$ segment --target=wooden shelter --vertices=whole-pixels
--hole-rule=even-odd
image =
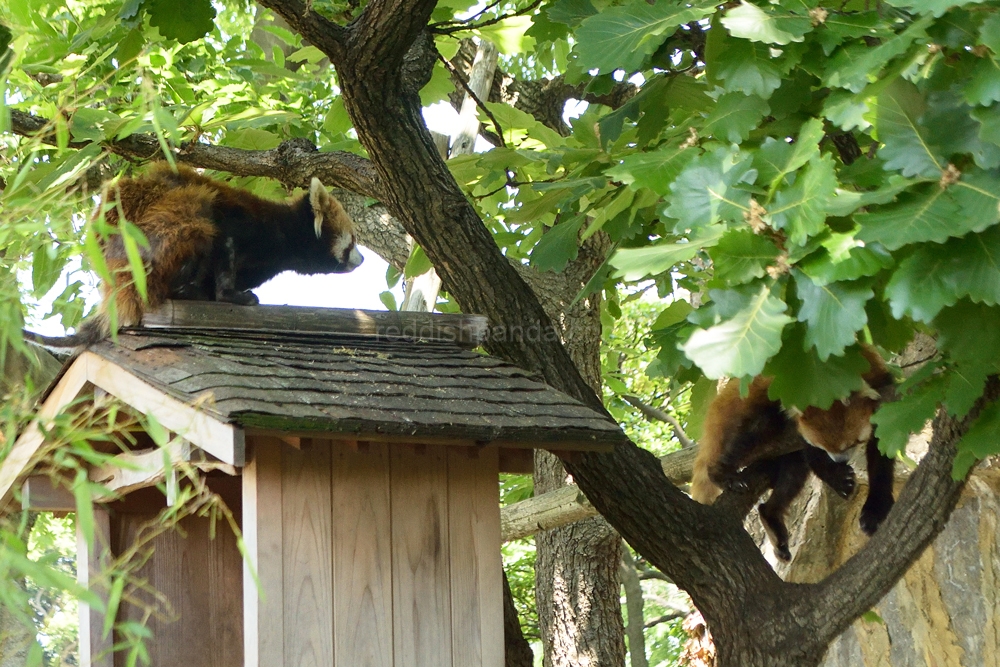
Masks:
[[[22,434],[0,468],[0,495],[5,502],[19,491],[24,508],[73,512],[73,493],[31,473],[44,439],[42,425],[64,408],[111,394],[130,410],[150,415],[177,436],[166,455],[139,436],[139,450],[117,453],[120,465],[91,469],[90,479],[124,495],[96,506],[97,545],[80,540],[79,577],[86,583],[102,558],[122,553],[170,499],[154,487],[185,461],[204,469],[208,485],[223,497],[240,522],[247,558],[243,561],[234,534],[221,528],[211,540],[208,518],[186,517],[178,530],[158,535],[140,575],[171,601],[179,620],[150,619],[152,665],[246,666],[501,667],[503,656],[498,471],[530,469],[532,447],[569,451],[608,449],[625,437],[614,423],[514,366],[472,350],[487,331],[480,317],[175,302],[146,317],[143,327],[93,346],[68,363],[45,397],[35,422]],[[84,607],[81,612],[81,664],[111,667],[122,659],[109,653],[116,637],[102,635],[102,620]],[[118,620],[142,620],[142,609],[123,602]]]

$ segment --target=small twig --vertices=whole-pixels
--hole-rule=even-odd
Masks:
[[[657,625],[674,620],[686,617],[691,612],[685,612],[677,611],[653,619],[644,623],[644,628],[648,629]]]
[[[696,444],[687,436],[679,422],[673,417],[665,412],[647,404],[637,397],[633,395],[622,395],[623,399],[638,409],[643,415],[652,420],[664,422],[670,424],[674,431],[674,435],[684,448],[692,447]]]
[[[439,53],[438,58],[452,74],[454,74],[463,88],[470,97],[475,101],[477,106],[482,110],[491,121],[497,131],[502,148],[507,146],[503,138],[503,130],[499,123],[491,111],[486,107],[484,102],[479,97],[469,86],[463,77],[451,63]]]
[[[661,571],[649,568],[638,567],[640,581],[641,580],[658,580],[673,584],[673,580],[663,573]]]
[[[432,29],[442,26],[445,26],[463,24],[470,22],[502,4],[506,0],[496,0],[496,1],[484,7],[482,11],[467,19],[459,20],[451,20],[443,21],[428,25]]]
[[[922,359],[918,359],[904,364],[900,364],[899,368],[907,368],[918,365],[922,364],[931,360],[938,354],[936,352]]]
[[[542,0],[536,0],[524,8],[513,13],[499,16],[487,20],[480,23],[472,24],[468,23],[472,18],[462,21],[444,21],[430,26],[431,32],[438,34],[450,34],[455,32],[480,29],[500,22],[507,19],[523,15],[535,9],[541,4]],[[497,2],[483,10],[476,16],[480,16],[489,9],[501,3]]]

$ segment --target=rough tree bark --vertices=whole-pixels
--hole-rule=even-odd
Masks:
[[[534,657],[530,645],[523,635],[506,572],[503,577],[504,593],[503,597],[504,613],[505,667],[533,667]]]
[[[254,156],[245,151],[215,151],[200,145],[186,147],[182,157],[216,169],[213,160],[246,161],[248,175],[269,175],[288,183],[301,183],[311,173],[330,183],[380,199],[426,252],[449,291],[465,311],[485,314],[494,326],[487,350],[539,375],[551,385],[601,411],[601,401],[577,369],[538,299],[501,252],[439,157],[422,119],[417,91],[427,77],[436,54],[424,30],[436,0],[373,0],[349,27],[337,25],[312,12],[306,0],[259,0],[325,53],[337,69],[346,107],[371,161],[352,155],[300,151],[277,162],[267,162],[280,152]],[[689,593],[715,632],[720,667],[766,665],[817,665],[830,641],[879,600],[941,530],[965,482],[950,479],[956,444],[970,423],[940,415],[930,452],[917,468],[882,528],[846,564],[821,582],[806,585],[782,583],[763,558],[728,501],[705,507],[694,503],[666,479],[655,456],[629,443],[610,453],[581,455],[563,463],[595,507],[637,551]],[[109,146],[121,152],[129,142],[136,155],[154,156],[158,149],[134,137]],[[995,382],[973,412],[997,397]]]
[[[935,448],[922,462],[883,527],[857,556],[823,582],[806,587],[782,583],[763,559],[736,516],[721,507],[696,505],[665,479],[654,456],[629,443],[608,454],[586,454],[567,462],[567,469],[598,509],[633,546],[689,593],[715,631],[721,665],[806,665],[818,663],[829,641],[882,596],[943,525],[964,482],[950,480],[950,469],[956,438],[968,427],[964,424],[943,425]],[[423,123],[417,91],[429,75],[433,46],[425,30],[436,0],[373,0],[349,27],[338,26],[310,10],[302,0],[261,0],[331,58],[338,73],[347,109],[382,187],[382,201],[421,245],[440,274],[445,287],[466,311],[484,313],[496,328],[487,345],[488,350],[540,375],[550,384],[602,411],[602,403],[574,364],[533,292],[506,260],[438,155]]]
[[[621,557],[621,538],[602,517],[595,517],[536,534],[536,595],[545,667],[574,667],[579,666],[624,667],[625,652],[624,631],[620,600],[619,565]],[[577,258],[567,266],[560,281],[550,281],[551,274],[521,272],[558,328],[560,336],[573,360],[595,392],[601,391],[600,347],[601,343],[600,296],[592,295],[572,305],[574,299],[606,257],[610,244],[605,235],[599,233],[584,243]],[[565,487],[569,482],[561,460],[543,449],[535,452],[534,491],[539,495]]]

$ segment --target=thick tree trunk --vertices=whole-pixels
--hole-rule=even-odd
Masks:
[[[524,637],[521,629],[517,611],[506,573],[503,577],[504,593],[503,597],[504,611],[504,621],[505,667],[533,667],[534,661],[533,653],[530,645]]]
[[[536,595],[540,629],[543,642],[545,667],[624,667],[624,629],[621,613],[618,565],[621,557],[621,540],[603,518],[595,517],[536,535]],[[535,493],[543,493],[565,485],[566,475],[560,460],[545,451],[538,451],[535,458]]]
[[[546,667],[570,667],[591,665],[605,667],[624,667],[625,649],[620,599],[619,566],[621,555],[621,539],[603,518],[599,516],[536,534],[536,594]],[[600,392],[602,383],[600,361],[601,331],[599,295],[593,295],[572,305],[576,296],[604,260],[611,244],[604,234],[597,234],[584,244],[576,260],[569,264],[558,281],[536,273],[523,273],[550,318],[559,324],[559,334],[575,364],[596,393]],[[569,483],[561,460],[546,451],[538,450],[535,455],[534,489],[536,496],[564,487]]]
[[[784,584],[766,563],[726,501],[712,507],[695,504],[665,478],[657,458],[629,443],[608,454],[587,453],[564,463],[594,505],[634,547],[691,595],[715,633],[720,666],[811,665],[818,663],[829,642],[884,595],[943,526],[964,483],[949,477],[956,444],[970,423],[941,423],[931,450],[909,482],[894,509],[876,535],[840,569],[818,585]],[[328,55],[336,66],[346,108],[371,159],[383,202],[427,253],[447,289],[465,311],[486,314],[494,328],[486,350],[540,375],[545,381],[599,411],[603,404],[576,367],[534,293],[510,265],[438,155],[423,121],[417,91],[428,79],[436,54],[425,30],[437,0],[372,0],[349,27],[338,26],[310,9],[304,0],[259,0],[279,13],[300,33]]]

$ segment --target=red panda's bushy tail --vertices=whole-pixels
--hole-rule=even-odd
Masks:
[[[107,318],[102,314],[84,321],[74,335],[55,337],[47,336],[26,330],[22,330],[22,334],[25,339],[51,348],[83,348],[100,341],[107,337],[109,333]]]

